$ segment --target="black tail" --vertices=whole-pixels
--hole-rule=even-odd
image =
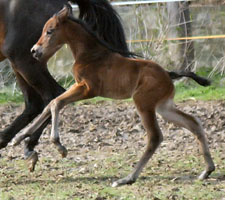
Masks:
[[[207,86],[211,85],[211,84],[210,80],[207,79],[199,76],[196,74],[192,72],[188,72],[184,71],[180,72],[175,72],[171,71],[173,72],[168,72],[169,75],[171,79],[177,79],[183,77],[187,77],[191,78],[197,82],[199,84],[203,86]]]
[[[91,30],[95,31],[99,38],[103,39],[105,42],[109,44],[112,48],[120,50],[124,52],[129,52],[124,31],[118,14],[107,0],[69,0],[72,2],[78,4],[80,11],[79,18],[83,20],[84,20]]]

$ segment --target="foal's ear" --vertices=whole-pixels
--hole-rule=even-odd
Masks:
[[[60,23],[66,21],[64,20],[68,20],[67,19],[71,14],[72,16],[72,7],[68,5],[64,5],[63,9],[60,10],[56,15],[57,19]]]

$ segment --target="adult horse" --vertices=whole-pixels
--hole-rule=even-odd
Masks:
[[[0,60],[9,59],[13,68],[19,85],[23,94],[25,103],[25,108],[22,114],[17,117],[6,129],[0,132],[0,148],[6,147],[13,137],[36,117],[50,101],[65,91],[53,78],[50,74],[47,68],[47,60],[40,62],[33,58],[30,52],[30,49],[40,36],[44,24],[52,15],[61,9],[64,4],[68,4],[68,0],[0,0]],[[80,18],[83,18],[92,30],[96,31],[99,36],[115,48],[126,52],[128,48],[127,48],[123,30],[117,14],[106,0],[73,0],[73,2],[78,4],[80,11]],[[35,145],[37,145],[39,137],[49,121],[48,119],[35,133],[33,137],[26,141],[25,146],[25,157],[31,159],[32,164],[29,170],[33,170],[37,159],[37,154],[34,150]]]

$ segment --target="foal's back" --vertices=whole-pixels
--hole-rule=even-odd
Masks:
[[[174,89],[172,81],[167,72],[160,66],[156,63],[150,60],[137,59],[124,57],[117,53],[110,53],[105,58],[104,56],[94,64],[90,65],[87,70],[87,73],[84,72],[86,69],[83,69],[81,73],[79,71],[75,71],[75,77],[77,72],[79,77],[80,73],[81,74],[85,75],[85,79],[89,81],[95,91],[99,91],[95,96],[101,96],[116,99],[124,99],[137,96],[140,92],[141,94],[148,95],[149,91],[157,90],[156,96],[159,100],[167,96],[171,96]]]

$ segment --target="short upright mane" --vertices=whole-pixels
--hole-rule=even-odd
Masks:
[[[112,47],[107,43],[103,40],[98,37],[96,33],[89,28],[85,23],[85,22],[80,19],[74,17],[74,16],[71,15],[67,18],[70,20],[76,23],[77,23],[83,27],[81,28],[84,28],[91,36],[95,38],[98,43],[102,45],[108,49],[113,52],[118,53],[125,57],[140,57],[140,56],[134,53],[129,51],[125,51],[117,49],[116,49]]]

